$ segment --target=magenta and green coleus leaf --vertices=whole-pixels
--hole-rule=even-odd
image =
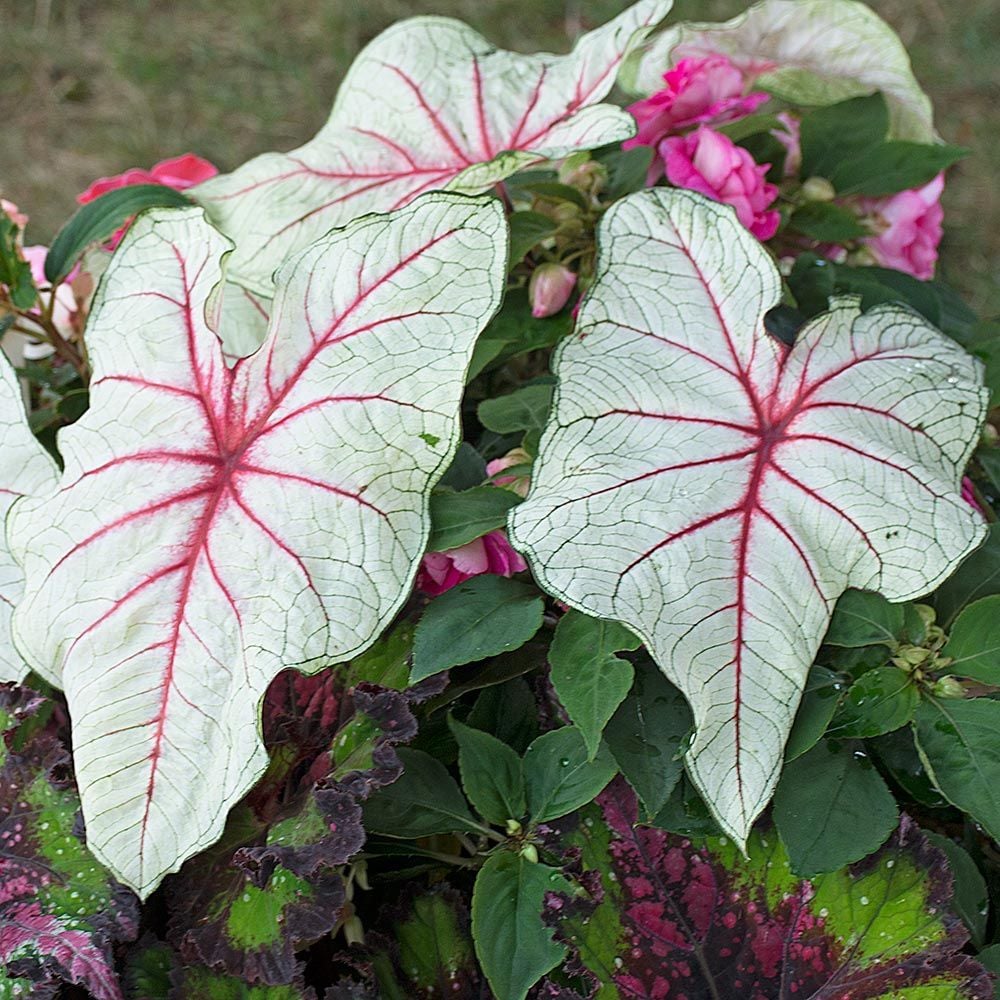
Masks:
[[[6,358],[0,354],[0,482],[0,525],[4,521],[13,503],[22,496],[43,494],[55,488],[58,477],[58,470],[55,463],[31,432],[18,379]],[[13,609],[23,593],[24,575],[0,532],[0,682],[21,681],[27,673],[28,667],[13,646],[10,631],[10,621]]]
[[[581,310],[576,331],[557,351],[554,367],[560,382],[527,499],[510,513],[510,540],[524,553],[543,589],[588,615],[623,622],[643,638],[652,656],[692,705],[697,731],[686,758],[688,771],[725,830],[741,844],[772,793],[805,679],[840,593],[851,587],[878,591],[897,602],[932,591],[983,538],[986,525],[959,494],[960,476],[977,438],[986,403],[981,365],[918,316],[902,308],[882,306],[862,314],[857,300],[843,298],[805,327],[791,350],[765,332],[763,315],[780,300],[780,277],[766,250],[739,225],[731,209],[687,191],[657,189],[630,196],[612,207],[601,222],[596,280]]]
[[[554,893],[547,896],[545,920],[576,954],[569,967],[595,979],[602,1000],[707,1000],[732,996],[756,1000],[780,996],[806,1000],[987,1000],[993,996],[989,974],[961,950],[969,934],[951,911],[952,882],[943,853],[930,845],[907,816],[889,842],[865,861],[809,881],[794,877],[777,835],[756,831],[748,843],[746,859],[729,838],[709,838],[695,842],[654,828],[638,827],[635,795],[618,779],[563,837],[563,845],[580,851],[577,894]]]
[[[672,0],[641,0],[609,23],[582,37],[569,56],[526,55],[500,50],[462,22],[440,17],[419,17],[400,22],[377,37],[356,59],[342,84],[328,122],[310,142],[289,154],[267,153],[228,174],[201,185],[192,193],[237,245],[228,265],[228,279],[266,297],[273,293],[273,273],[284,259],[331,229],[365,213],[398,209],[423,192],[447,188],[472,193],[486,190],[526,165],[626,139],[635,131],[632,117],[616,105],[600,103],[613,87],[619,66],[631,47],[670,10]]]
[[[63,982],[83,986],[98,1000],[121,1000],[122,996],[114,966],[112,944],[134,938],[138,928],[138,910],[133,893],[115,882],[95,860],[75,831],[80,801],[66,778],[70,758],[61,742],[42,725],[33,731],[15,750],[9,744],[20,721],[44,709],[44,699],[25,688],[0,687],[0,847],[0,997],[53,998]]]
[[[459,402],[474,341],[499,304],[504,278],[505,221],[499,201],[435,193],[391,216],[369,216],[318,241],[282,268],[267,340],[258,352],[227,368],[218,338],[205,317],[231,244],[207,223],[200,209],[154,210],[135,223],[106,272],[86,336],[94,373],[88,413],[59,436],[66,469],[53,496],[20,500],[8,523],[11,545],[27,576],[26,592],[16,612],[16,643],[33,668],[65,691],[72,713],[75,762],[90,847],[115,874],[145,897],[169,871],[220,836],[228,808],[252,786],[268,764],[257,721],[267,683],[284,667],[314,668],[349,659],[368,648],[406,600],[429,534],[428,495],[459,444]]]

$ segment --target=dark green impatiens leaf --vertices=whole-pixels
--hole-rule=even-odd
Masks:
[[[688,837],[700,837],[717,835],[721,832],[718,823],[712,815],[704,800],[686,775],[682,774],[672,793],[664,806],[651,821],[651,825],[678,835]]]
[[[607,168],[608,176],[606,188],[607,196],[613,200],[642,189],[647,185],[647,177],[654,154],[653,148],[644,145],[625,150],[618,146],[603,149],[595,152],[592,158]]]
[[[785,750],[785,762],[791,761],[800,756],[816,744],[824,733],[838,706],[844,687],[837,674],[821,666],[814,665],[810,671],[803,694]]]
[[[917,747],[933,783],[952,804],[970,815],[983,826],[994,839],[1000,839],[1000,702],[983,698],[970,700],[926,699],[917,709],[914,728]]]
[[[576,727],[568,726],[544,734],[536,739],[527,749],[523,762],[527,791],[528,813],[533,824],[549,821],[569,813],[590,801],[603,789],[617,772],[617,766],[606,747],[602,747],[594,758],[590,759],[581,733]]]
[[[790,225],[815,241],[842,243],[868,235],[869,231],[860,222],[856,214],[843,207],[831,203],[813,202],[802,206],[792,214]]]
[[[545,893],[570,889],[559,871],[508,851],[500,851],[489,858],[477,875],[472,898],[472,930],[476,953],[491,987],[499,1000],[523,1000],[531,986],[562,960],[566,952],[565,946],[552,940],[552,933],[541,921]]]
[[[542,624],[543,600],[535,588],[527,584],[490,574],[484,574],[465,581],[432,600],[425,611],[416,629],[411,680],[415,682],[455,666],[476,661],[518,648],[534,636]]]
[[[969,151],[961,147],[938,144],[931,145],[900,141],[890,141],[866,150],[863,156],[840,163],[829,177],[840,195],[885,196],[924,186],[943,170],[965,157]]]
[[[948,642],[941,651],[942,656],[952,658],[953,662],[948,665],[946,672],[970,678],[992,686],[1000,686],[1000,595],[992,595],[966,606],[953,623]]]
[[[521,754],[538,734],[538,710],[535,698],[528,683],[521,677],[516,677],[501,684],[496,684],[486,688],[480,693],[466,721],[470,726],[487,731]]]
[[[913,727],[907,727],[868,741],[866,745],[880,763],[885,773],[913,800],[932,809],[948,808],[949,804],[932,782],[918,753],[914,740]]]
[[[905,617],[903,605],[890,602],[878,593],[851,589],[845,592],[838,600],[823,643],[830,645],[854,648],[878,644],[895,645],[904,626]]]
[[[489,486],[478,486],[461,492],[440,491],[432,494],[430,500],[432,531],[427,547],[429,551],[438,552],[460,546],[506,524],[507,513],[522,499],[510,490]]]
[[[894,666],[883,666],[864,673],[848,690],[828,730],[828,735],[833,738],[872,738],[898,729],[911,721],[920,699],[919,691],[913,676]]]
[[[683,772],[682,754],[693,725],[691,711],[679,690],[669,682],[652,662],[646,660],[637,666],[634,686],[610,721],[605,731],[605,741],[622,773],[639,797],[645,818],[653,818],[666,803]]]
[[[484,427],[497,433],[506,434],[521,431],[539,433],[544,428],[551,403],[554,388],[552,384],[536,384],[524,386],[507,395],[483,401],[478,407],[478,416]]]
[[[119,1000],[121,995],[114,967],[113,944],[134,939],[138,929],[138,909],[135,895],[113,880],[88,851],[77,830],[80,800],[64,778],[70,755],[44,722],[53,706],[28,689],[5,685],[0,688],[0,966],[0,996],[47,1000],[56,996],[61,984],[73,984],[87,990],[97,1000]]]
[[[551,217],[536,211],[517,211],[510,214],[508,221],[510,226],[510,241],[508,265],[511,269],[518,263],[540,242],[553,234],[558,226]]]
[[[793,872],[807,877],[833,871],[870,854],[885,842],[897,825],[899,812],[891,793],[858,743],[823,742],[785,766],[778,784],[773,803],[774,820],[788,855]]]
[[[526,812],[525,785],[521,758],[508,746],[489,734],[462,724],[453,718],[448,721],[459,747],[459,765],[463,787],[468,798],[479,814],[492,823],[503,826],[508,819],[520,820]]]
[[[841,163],[851,161],[863,155],[871,148],[883,142],[889,128],[889,118],[885,99],[879,92],[869,96],[855,98],[809,112],[801,119],[800,140],[802,156],[801,175],[806,178],[816,176],[829,178]]]
[[[948,631],[962,608],[984,597],[1000,593],[1000,522],[989,525],[989,533],[984,543],[959,565],[957,570],[939,587],[933,597],[939,624]]]
[[[929,845],[909,818],[877,853],[852,866],[808,880],[794,876],[781,842],[771,831],[754,831],[744,857],[731,838],[684,838],[639,826],[635,798],[622,782],[615,782],[561,839],[562,846],[579,850],[583,873],[576,892],[546,896],[545,921],[575,953],[568,967],[590,973],[598,982],[596,996],[613,1000],[684,997],[742,1000],[772,998],[804,1000],[987,1000],[993,991],[983,967],[960,951],[968,936],[960,921],[950,913],[951,885],[943,854]]]
[[[67,276],[78,259],[88,247],[107,240],[130,219],[144,209],[155,207],[179,207],[192,204],[190,199],[176,189],[156,184],[137,184],[113,190],[80,207],[55,236],[45,262],[45,277],[55,285]]]
[[[397,781],[373,795],[364,806],[364,825],[367,830],[391,837],[415,838],[457,831],[476,831],[481,829],[474,819],[458,786],[443,764],[428,754],[415,749],[401,749],[398,753],[403,765],[403,774]]]
[[[641,642],[631,631],[618,623],[589,617],[571,609],[560,619],[549,651],[550,679],[558,697],[570,719],[580,730],[592,759],[597,753],[604,727],[630,690],[634,674],[632,664],[613,654],[621,651],[637,649]]]

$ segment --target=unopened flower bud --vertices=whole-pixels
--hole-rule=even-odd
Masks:
[[[532,308],[532,315],[536,318],[544,318],[559,312],[566,304],[576,283],[577,277],[574,273],[563,265],[550,263],[540,265],[533,271],[529,285],[529,297]]]
[[[571,186],[585,193],[595,194],[603,188],[607,181],[608,175],[607,168],[602,164],[589,158],[589,154],[584,153],[571,155],[564,161],[559,170],[559,179],[561,183]]]
[[[519,855],[532,863],[538,863],[539,858],[537,849],[535,845],[529,843],[522,848]]]
[[[801,197],[808,202],[828,202],[833,200],[836,195],[835,189],[830,181],[823,177],[813,176],[804,181],[801,190]]]
[[[345,940],[348,945],[363,945],[365,940],[363,926],[362,922],[356,914],[345,920],[342,928]]]
[[[516,836],[522,832],[522,827],[520,822],[514,819],[507,819],[506,824],[506,832],[508,836]]]
[[[947,676],[939,679],[934,685],[932,689],[934,696],[944,699],[960,699],[965,697],[965,690],[962,684],[956,677],[951,676]]]

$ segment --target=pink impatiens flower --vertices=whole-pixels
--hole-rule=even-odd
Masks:
[[[982,515],[984,513],[976,498],[975,492],[972,481],[968,476],[964,476],[961,482],[961,497],[979,513]]]
[[[772,130],[770,134],[786,149],[786,156],[783,171],[784,176],[789,177],[798,174],[801,166],[802,158],[800,140],[801,123],[799,118],[787,112],[780,112],[776,116],[781,126]]]
[[[709,123],[719,124],[733,121],[753,113],[769,96],[762,92],[745,94],[745,77],[743,72],[724,55],[716,54],[701,58],[683,59],[664,75],[665,88],[635,103],[628,108],[638,124],[637,135],[623,144],[625,150],[640,145],[655,146],[668,135],[694,125]]]
[[[60,335],[67,339],[71,339],[76,331],[79,308],[76,298],[70,284],[65,282],[57,286],[51,320]],[[49,292],[50,286],[44,272],[44,265],[49,249],[43,245],[33,245],[22,248],[22,255],[29,265],[35,285],[42,292]],[[26,347],[26,357],[33,359],[49,356],[52,352],[52,348],[45,344]],[[40,315],[37,305],[32,313]]]
[[[530,484],[530,475],[523,473],[519,475],[502,475],[503,470],[518,466],[530,465],[532,461],[531,455],[522,448],[515,448],[502,457],[490,461],[486,466],[486,471],[494,486],[507,489],[522,497],[526,497]]]
[[[141,168],[131,168],[120,174],[100,178],[92,183],[85,191],[78,195],[76,200],[80,204],[86,204],[111,191],[124,187],[142,184],[159,184],[178,190],[184,190],[201,183],[218,174],[218,168],[210,162],[192,153],[188,153],[181,156],[161,161],[148,170]],[[112,250],[117,246],[129,226],[125,225],[112,236],[107,245]]]
[[[701,125],[696,131],[685,136],[669,137],[660,144],[659,151],[665,165],[667,179],[675,186],[692,190],[734,207],[739,220],[757,239],[766,240],[773,236],[780,222],[780,212],[767,210],[778,195],[778,188],[764,180],[770,165],[757,165],[747,150],[736,145],[728,137]]]
[[[864,199],[861,204],[861,212],[874,218],[876,234],[862,241],[871,253],[877,264],[908,273],[921,280],[928,280],[933,277],[938,248],[942,235],[943,212],[940,201],[944,183],[944,174],[940,174],[923,187],[905,191],[879,199]]]
[[[527,565],[520,555],[511,548],[504,530],[496,529],[481,537],[456,548],[440,552],[427,553],[423,558],[417,580],[417,588],[431,596],[436,596],[474,576],[487,573],[508,577],[527,569]]]

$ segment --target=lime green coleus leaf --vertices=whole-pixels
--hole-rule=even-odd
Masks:
[[[984,1000],[993,996],[988,973],[961,950],[969,935],[950,910],[952,888],[943,853],[929,845],[915,825],[905,816],[898,832],[882,848],[864,861],[809,880],[794,877],[782,845],[772,831],[754,831],[745,858],[729,838],[686,838],[638,826],[635,797],[617,782],[580,816],[580,822],[560,839],[563,847],[578,848],[585,874],[576,893],[547,897],[544,918],[558,940],[574,949],[580,965],[597,979],[599,1000],[682,995],[694,997],[793,997],[811,1000]]]
[[[689,773],[724,828],[741,843],[773,792],[798,701],[838,597],[849,587],[878,591],[891,601],[911,600],[935,588],[986,535],[984,522],[959,495],[959,480],[979,432],[986,401],[981,365],[921,318],[905,309],[884,305],[862,314],[856,299],[837,299],[832,311],[810,320],[791,349],[767,334],[762,317],[780,299],[780,278],[770,255],[739,223],[731,209],[684,190],[655,189],[625,198],[608,210],[599,227],[597,271],[574,333],[555,353],[554,368],[560,380],[527,497],[509,516],[510,537],[547,593],[590,616],[622,622],[643,639],[651,655],[692,706],[697,731],[685,759]]]
[[[285,258],[331,229],[365,213],[399,208],[423,192],[445,188],[472,193],[484,191],[530,163],[629,138],[635,122],[621,108],[601,102],[613,86],[620,63],[633,44],[669,11],[672,0],[641,0],[614,20],[581,38],[571,55],[524,55],[500,50],[463,23],[439,16],[404,20],[378,36],[355,60],[340,89],[328,122],[311,142],[288,154],[269,153],[256,158],[231,174],[212,179],[191,192],[237,245],[229,266],[229,278],[255,292],[271,295],[273,273]]]
[[[59,437],[66,468],[53,496],[20,500],[8,523],[10,541],[28,581],[15,624],[17,646],[35,670],[65,690],[72,715],[76,770],[91,849],[125,882],[147,896],[167,873],[220,836],[227,811],[261,776],[267,761],[257,724],[261,696],[276,673],[290,667],[314,669],[354,657],[371,645],[406,600],[429,535],[428,497],[459,444],[459,401],[475,338],[499,304],[504,278],[505,219],[498,201],[437,192],[390,216],[368,216],[319,240],[283,268],[268,337],[259,351],[230,367],[206,318],[230,243],[207,223],[201,209],[152,210],[134,223],[108,268],[88,324],[88,346],[94,370],[89,411]]]
[[[624,86],[635,93],[648,94],[662,88],[662,74],[681,58],[724,53],[746,72],[756,87],[764,88],[792,104],[825,105],[882,90],[889,106],[891,137],[928,143],[934,140],[931,103],[914,78],[906,49],[893,30],[865,4],[854,0],[765,0],[725,23],[686,22],[666,28],[633,56],[621,75]]]

